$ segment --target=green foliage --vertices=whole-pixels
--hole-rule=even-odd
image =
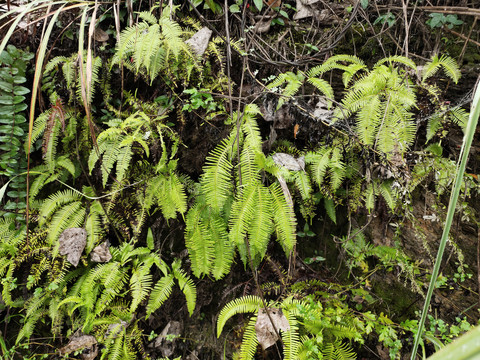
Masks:
[[[66,83],[66,88],[69,92],[69,104],[75,100],[82,102],[82,81],[80,75],[82,72],[84,75],[87,71],[87,54],[85,51],[82,58],[83,60],[83,68],[81,72],[79,68],[80,67],[78,54],[74,54],[69,57],[61,56],[56,57],[50,60],[45,67],[44,72],[45,80],[42,89],[47,91],[49,93],[51,102],[55,104],[60,97],[55,88],[55,82],[61,66],[61,72]],[[87,103],[91,103],[96,91],[96,85],[100,82],[99,74],[103,64],[101,58],[97,56],[98,57],[93,58],[91,70],[91,83],[88,94],[86,94]]]
[[[275,232],[279,242],[287,254],[292,250],[295,243],[295,218],[292,210],[279,186],[273,183],[269,188],[260,182],[260,173],[265,165],[265,157],[261,149],[261,137],[255,117],[259,112],[257,107],[251,104],[245,107],[243,117],[239,119],[240,135],[237,142],[237,129],[233,129],[228,138],[215,148],[207,158],[203,176],[200,181],[200,194],[197,198],[196,205],[189,210],[186,217],[186,230],[185,234],[186,244],[192,264],[192,270],[196,276],[211,274],[217,279],[223,277],[228,271],[233,260],[233,249],[238,249],[243,262],[246,266],[251,258],[254,266],[258,265],[265,255],[266,249],[271,236]],[[231,122],[235,123],[239,115],[235,113]],[[237,147],[240,154],[238,159]]]
[[[270,310],[278,308],[289,324],[289,329],[281,331],[284,359],[356,359],[356,354],[350,342],[363,343],[364,339],[374,329],[380,334],[388,329],[390,335],[380,335],[386,344],[392,337],[396,340],[396,332],[393,328],[393,323],[385,316],[377,317],[370,313],[357,315],[333,294],[328,294],[322,290],[322,286],[333,287],[314,281],[312,282],[299,282],[289,288],[288,296],[279,301],[269,301],[265,305],[259,297],[249,295],[231,301],[221,310],[217,322],[217,336],[220,336],[228,320],[238,314],[253,313],[244,330],[239,355],[239,359],[253,359],[256,351],[258,341],[255,326],[259,311],[266,306]],[[314,290],[317,295],[306,295]]]
[[[10,44],[0,55],[0,177],[4,178],[3,192],[0,197],[2,204],[1,215],[15,218],[20,221],[24,220],[21,214],[26,206],[26,192],[25,173],[27,165],[26,157],[22,147],[29,131],[24,112],[27,108],[25,95],[31,91],[20,84],[26,83],[26,71],[28,62],[33,58],[33,54],[19,50]],[[2,197],[6,194],[5,199]]]
[[[170,62],[173,61],[178,64],[181,57],[194,58],[185,42],[183,38],[183,31],[178,23],[170,19],[173,10],[168,7],[163,9],[161,17],[157,20],[150,12],[140,12],[139,16],[142,21],[134,26],[129,27],[122,31],[119,41],[116,48],[116,52],[113,58],[112,65],[122,63],[136,72],[134,73],[145,73],[150,80],[150,84],[162,72],[168,72],[171,66]]]
[[[426,23],[433,29],[434,28],[440,28],[446,25],[449,29],[452,29],[454,25],[455,26],[463,24],[462,20],[458,19],[457,15],[453,14],[449,14],[447,15],[440,13],[432,13],[428,15],[431,18],[429,18]]]

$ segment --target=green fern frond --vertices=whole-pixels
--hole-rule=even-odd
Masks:
[[[332,190],[335,191],[339,189],[346,175],[346,167],[341,153],[340,148],[336,147],[333,150],[329,167],[330,167],[330,182]]]
[[[457,63],[454,59],[448,56],[442,55],[439,59],[438,55],[434,55],[431,61],[426,64],[423,70],[422,78],[422,82],[424,82],[429,78],[435,75],[441,67],[443,68],[445,73],[447,77],[451,78],[456,84],[461,76],[461,73]]]
[[[305,171],[296,171],[294,174],[294,179],[296,188],[298,189],[303,200],[307,200],[311,197],[312,191],[310,180]]]
[[[230,159],[230,155],[235,137],[230,136],[214,149],[206,159],[206,162],[204,168],[204,173],[200,181],[203,193],[205,194],[207,203],[215,210],[220,211],[227,200],[232,195],[233,183],[233,179],[232,172],[233,166]]]
[[[373,183],[369,183],[366,188],[365,191],[364,195],[365,201],[365,207],[369,212],[369,213],[374,209],[376,193],[375,192]]]
[[[98,315],[107,308],[110,304],[120,293],[123,289],[126,283],[128,274],[127,273],[128,268],[122,267],[120,263],[116,262],[112,262],[106,264],[102,267],[103,271],[97,275],[100,282],[103,286],[103,290],[100,295],[100,296],[96,302],[94,315]],[[83,297],[87,296],[91,296],[91,294],[86,294],[84,291]]]
[[[88,255],[93,249],[100,241],[103,237],[104,231],[102,226],[103,222],[102,218],[103,218],[105,214],[100,202],[96,201],[89,205],[89,212],[86,219],[85,224],[85,228],[87,232],[87,242],[85,250]]]
[[[339,64],[342,62],[350,63],[351,64],[355,64],[359,66],[366,67],[363,61],[357,57],[352,55],[343,54],[339,54],[331,57],[324,62],[323,64],[316,66],[307,72],[307,76],[310,77],[320,76],[329,71],[335,69],[342,69],[342,70],[347,68],[346,66]]]
[[[174,277],[176,278],[179,284],[180,289],[184,294],[186,298],[187,304],[187,308],[190,316],[192,316],[196,303],[196,287],[191,278],[180,268],[181,262],[176,260],[172,265],[172,269]]]
[[[256,182],[260,182],[261,178],[260,170],[257,164],[256,159],[261,153],[255,150],[248,146],[243,146],[240,156],[240,163],[236,166],[241,168],[241,176],[242,184],[250,184]],[[237,170],[236,173],[237,183],[240,183],[239,174]]]
[[[289,323],[290,329],[281,333],[282,338],[284,346],[284,360],[298,360],[298,351],[300,346],[299,329],[297,320],[295,316],[284,308],[283,313]]]
[[[254,359],[254,356],[256,352],[258,344],[258,341],[256,333],[255,326],[257,319],[257,315],[253,315],[250,319],[244,332],[242,342],[240,349],[239,358],[241,360],[250,360]]]
[[[381,194],[384,199],[392,212],[395,210],[396,204],[398,198],[392,186],[393,181],[383,181],[379,188]]]
[[[209,216],[207,228],[210,240],[213,245],[213,259],[211,269],[211,274],[216,280],[220,279],[228,273],[234,257],[234,248],[228,237],[227,229],[227,225],[223,218],[217,214],[213,213]]]
[[[135,269],[134,269],[130,278],[130,285],[132,300],[130,310],[133,314],[135,312],[138,306],[143,300],[147,298],[152,288],[152,276],[150,273],[150,266],[143,264]]]
[[[364,64],[354,63],[353,63],[344,68],[344,71],[342,75],[342,80],[345,87],[348,88],[351,81],[360,70],[363,70],[367,68]]]
[[[169,274],[160,279],[156,284],[150,294],[146,309],[146,319],[154,312],[167,300],[171,293],[174,283],[174,279],[173,274]]]
[[[270,83],[267,86],[268,89],[272,89],[277,88],[285,84],[287,84],[281,92],[281,96],[278,102],[277,111],[285,102],[285,101],[296,94],[302,85],[305,76],[301,73],[296,74],[292,72],[287,72],[281,74],[275,79]]]
[[[53,109],[48,109],[39,115],[35,118],[31,137],[32,144],[36,142],[44,132],[47,122],[51,114],[52,110]],[[25,145],[25,153],[27,152],[28,146],[26,142]]]
[[[250,223],[248,225],[248,233],[250,248],[250,253],[254,266],[258,264],[260,260],[264,258],[271,235],[273,231],[273,220],[271,210],[272,209],[271,196],[269,189],[263,186],[258,186],[256,189],[256,203],[254,209],[254,213]]]
[[[48,227],[49,229],[47,240],[50,245],[54,244],[62,232],[68,228],[82,227],[84,221],[85,213],[85,209],[79,200],[68,204],[64,206],[60,209],[56,211]]]
[[[443,121],[441,114],[435,113],[429,118],[426,129],[426,142],[430,141],[437,133],[442,127],[443,125]]]
[[[390,56],[382,59],[380,60],[374,65],[374,69],[385,63],[389,63],[390,64],[395,63],[399,63],[416,70],[416,64],[410,59],[406,57],[398,55],[393,55],[395,56]]]
[[[311,175],[316,184],[320,187],[323,186],[323,181],[329,165],[330,161],[330,157],[332,150],[329,148],[324,148],[314,152],[308,152],[305,156],[305,163],[311,165]]]
[[[296,242],[296,236],[295,232],[296,228],[296,218],[293,210],[285,198],[282,190],[279,185],[275,183],[270,186],[269,189],[272,197],[273,219],[278,242],[280,243],[286,253],[289,254],[292,250]]]
[[[68,171],[72,177],[75,177],[76,171],[76,169],[74,163],[65,155],[63,156],[61,156],[56,159],[56,165],[59,167],[61,167]]]
[[[335,203],[333,199],[325,197],[324,200],[324,207],[329,218],[336,224],[336,216]]]
[[[167,50],[172,52],[175,58],[178,59],[181,51],[189,54],[190,52],[188,46],[184,42],[182,38],[182,34],[183,32],[179,24],[171,20],[166,16],[166,12],[165,10],[159,22],[161,28],[162,34],[165,39],[165,43],[167,46]]]
[[[18,333],[15,344],[20,344],[23,339],[29,339],[33,333],[35,326],[39,319],[43,317],[46,313],[43,311],[36,311],[30,316],[25,320],[22,327]]]
[[[50,219],[50,218],[56,210],[64,205],[72,202],[76,202],[80,200],[80,196],[78,193],[68,189],[69,190],[59,191],[49,196],[49,198],[44,201],[40,209],[39,222],[40,226],[45,225],[45,222]]]
[[[116,173],[117,181],[121,182],[125,177],[126,171],[127,171],[131,161],[133,153],[131,145],[127,145],[120,148],[119,148],[116,159]],[[108,173],[104,178],[105,180],[108,176]],[[104,185],[105,187],[105,182]]]
[[[468,121],[469,113],[464,109],[460,107],[454,107],[450,109],[449,108],[448,117],[454,123],[458,125],[464,130],[465,130]]]
[[[203,275],[209,274],[212,260],[214,256],[213,246],[210,235],[206,225],[204,223],[202,211],[205,211],[206,204],[195,204],[188,212],[186,216],[185,244],[189,252],[189,257],[192,264],[192,270],[195,276],[199,277]],[[217,231],[215,227],[220,223],[214,222],[214,235],[217,235],[221,233],[226,234],[225,230],[220,227]]]
[[[258,196],[257,188],[262,185],[258,183],[251,183],[242,188],[232,206],[229,223],[230,223],[230,232],[229,234],[230,240],[238,249],[242,260],[245,265],[247,265],[247,250],[245,244],[245,237],[246,237],[251,223],[255,215],[255,207],[257,206]]]
[[[322,79],[313,77],[310,77],[306,80],[311,84],[323,94],[327,99],[327,105],[329,109],[331,105],[331,100],[329,99],[334,99],[334,94],[332,86],[326,81]]]
[[[235,315],[242,313],[246,313],[251,312],[257,313],[258,311],[263,305],[262,299],[259,296],[248,295],[243,297],[233,300],[226,304],[224,308],[220,312],[217,322],[217,337],[219,337],[223,330],[225,324],[229,319]]]
[[[340,360],[353,360],[357,359],[357,355],[356,353],[348,343],[342,343],[337,340],[335,343],[335,353],[336,357],[333,359]]]

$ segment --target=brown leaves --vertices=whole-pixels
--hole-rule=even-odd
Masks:
[[[288,322],[281,309],[275,308],[263,308],[259,310],[256,323],[255,325],[255,329],[258,341],[262,348],[264,350],[273,345],[279,340],[279,331],[286,331],[290,330],[290,326]]]
[[[62,255],[67,255],[67,259],[72,265],[77,266],[82,253],[86,245],[87,233],[85,229],[81,228],[68,228],[62,232],[59,238],[59,245],[60,243],[59,252]]]
[[[282,166],[289,170],[297,171],[301,170],[305,170],[305,163],[304,156],[297,158],[285,153],[275,153],[272,157],[272,158],[277,165]]]
[[[109,250],[109,245],[107,241],[106,241],[101,244],[95,247],[90,254],[90,258],[92,262],[103,263],[107,262],[111,260],[112,256]]]
[[[192,49],[195,54],[199,56],[202,56],[205,52],[208,46],[210,38],[212,34],[212,30],[211,30],[206,27],[204,27],[197,32],[188,40],[184,42],[189,45]]]
[[[62,355],[65,355],[83,349],[81,356],[81,360],[91,360],[95,359],[98,354],[97,341],[95,337],[90,335],[83,335],[77,336],[72,337],[68,344],[59,350]]]

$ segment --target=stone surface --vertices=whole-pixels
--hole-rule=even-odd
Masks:
[[[59,251],[60,255],[67,255],[67,259],[70,263],[76,267],[78,264],[82,253],[86,245],[87,233],[85,229],[81,228],[69,228],[64,230],[59,237]]]

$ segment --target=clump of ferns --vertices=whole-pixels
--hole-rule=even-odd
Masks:
[[[241,347],[238,355],[241,360],[253,359],[258,347],[258,341],[255,326],[259,312],[266,308],[271,312],[280,313],[288,322],[288,329],[279,330],[283,347],[283,359],[355,359],[356,355],[350,344],[351,340],[362,344],[362,337],[363,331],[362,322],[357,319],[350,310],[334,306],[325,306],[311,296],[300,299],[290,296],[277,301],[270,301],[265,305],[260,297],[249,295],[230,301],[220,312],[217,323],[217,336],[220,336],[227,321],[236,314],[245,313],[253,313],[249,320],[244,332]]]
[[[103,264],[86,263],[72,271],[63,259],[52,255],[64,267],[54,273],[49,273],[27,300],[19,304],[25,308],[24,324],[17,336],[17,342],[30,337],[34,332],[39,319],[46,316],[50,318],[53,334],[59,334],[67,318],[73,333],[78,329],[85,333],[104,333],[99,342],[109,343],[111,339],[103,326],[110,325],[110,336],[114,327],[128,331],[122,340],[131,342],[131,337],[134,332],[139,336],[134,317],[142,312],[147,318],[159,308],[169,297],[176,282],[186,297],[188,311],[191,316],[195,306],[196,298],[196,291],[194,283],[182,269],[180,261],[174,261],[170,267],[151,248],[135,247],[127,242],[117,248],[111,246],[112,260]],[[108,354],[114,350],[107,350]],[[34,278],[31,283],[35,283]]]
[[[45,67],[44,72],[44,78],[42,88],[49,96],[51,103],[55,104],[60,96],[58,87],[62,82],[58,81],[59,75],[61,73],[65,82],[65,87],[69,94],[68,101],[68,105],[74,105],[78,101],[81,105],[82,101],[82,86],[80,77],[79,60],[79,56],[75,53],[69,57],[63,56],[57,56],[50,60]],[[100,57],[94,57],[92,62],[91,81],[90,91],[86,96],[88,103],[92,103],[96,90],[96,86],[100,80],[99,76],[103,63]],[[82,64],[83,68],[83,74],[86,74],[87,58],[87,54],[85,50],[83,57],[84,63]]]
[[[292,209],[277,182],[267,186],[262,182],[262,174],[266,169],[275,173],[278,169],[270,158],[269,165],[262,151],[262,142],[259,129],[255,119],[260,113],[256,105],[248,104],[241,115],[236,113],[230,121],[235,124],[238,117],[239,129],[233,128],[227,138],[213,150],[207,158],[200,184],[200,190],[195,202],[186,215],[186,229],[185,236],[186,244],[192,264],[192,271],[197,276],[210,275],[217,279],[223,277],[229,270],[234,257],[235,249],[239,251],[242,262],[247,266],[251,260],[254,266],[258,265],[265,255],[270,238],[275,234],[277,239],[288,255],[295,244],[296,219]]]
[[[31,337],[38,319],[49,315],[52,321],[51,328],[53,334],[60,335],[62,329],[64,316],[55,310],[61,299],[66,280],[72,273],[70,269],[71,265],[62,258],[52,255],[51,246],[47,243],[47,230],[36,230],[30,232],[28,242],[26,240],[25,231],[18,231],[12,227],[12,221],[0,221],[0,232],[2,236],[2,244],[0,248],[0,276],[2,276],[2,297],[6,305],[15,308],[21,308],[25,309],[23,324],[17,338],[17,343],[23,338]]]
[[[328,99],[333,99],[333,90],[330,84],[321,77],[326,73],[336,69],[342,71],[342,80],[347,91],[342,100],[341,106],[334,108],[334,116],[337,120],[345,120],[355,114],[356,119],[356,130],[359,141],[364,145],[370,146],[384,153],[389,157],[403,155],[414,139],[416,134],[416,125],[413,118],[413,110],[416,105],[416,85],[409,75],[409,71],[417,72],[417,65],[411,60],[401,56],[391,56],[378,61],[370,71],[361,59],[350,55],[335,55],[327,60],[322,64],[310,69],[306,74],[289,72],[281,74],[266,87],[273,89],[279,89],[281,96],[279,107],[288,99],[296,95],[305,82],[309,83]],[[417,86],[427,86],[426,80],[435,74],[440,68],[444,69],[446,75],[456,82],[459,77],[460,73],[454,60],[446,56],[435,56],[424,67],[421,83]],[[439,87],[427,87],[433,95],[438,94]],[[326,104],[331,108],[331,101]]]
[[[112,61],[112,66],[121,63],[136,74],[142,75],[148,83],[152,84],[160,74],[171,87],[175,87],[175,80],[187,81],[195,67],[199,67],[187,44],[185,44],[185,33],[177,22],[171,19],[174,10],[167,6],[163,10],[159,20],[150,12],[142,12],[138,14],[140,22],[122,31]]]

